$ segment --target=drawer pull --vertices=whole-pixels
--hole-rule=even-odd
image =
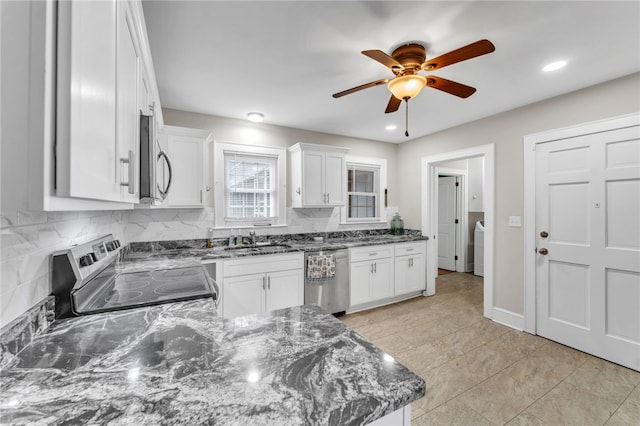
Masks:
[[[414,248],[407,248],[406,251],[414,251]]]
[[[373,252],[368,254],[370,255],[368,256],[374,256],[379,254],[377,252]]]

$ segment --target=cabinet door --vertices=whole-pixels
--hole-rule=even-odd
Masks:
[[[368,302],[372,300],[370,289],[370,284],[372,272],[372,268],[373,262],[361,262],[351,263],[350,274],[350,300],[352,306]]]
[[[237,276],[224,279],[224,289],[222,297],[223,312],[225,318],[230,318],[240,316],[260,313],[264,311],[264,296],[265,274],[253,274],[251,275]]]
[[[266,309],[268,311],[296,306],[298,306],[304,303],[303,290],[304,286],[302,270],[291,270],[287,271],[274,272],[267,274]]]
[[[377,300],[393,296],[394,287],[393,286],[393,262],[392,258],[388,258],[384,259],[379,259],[374,261],[374,271],[372,275],[371,286],[371,296],[372,300]]]
[[[324,161],[325,163],[325,153],[313,151],[303,151],[302,156],[302,203],[304,207],[315,206],[325,206],[325,190],[324,186],[325,172]]]
[[[91,2],[80,1],[70,2],[58,2],[57,109],[57,169],[57,195],[113,201],[120,201],[121,193],[118,176],[119,160],[116,136],[116,0]]]
[[[119,181],[121,185],[121,200],[128,202],[139,203],[139,98],[139,91],[140,57],[135,29],[135,22],[128,2],[118,2],[117,45],[117,134],[119,161]]]
[[[345,202],[346,176],[345,178],[346,169],[345,156],[340,153],[336,153],[326,152],[325,171],[325,191],[327,194],[327,204],[333,206],[344,206]]]
[[[411,257],[411,265],[408,276],[407,285],[407,291],[421,291],[426,290],[426,270],[425,257],[424,253]]]
[[[204,140],[197,138],[174,135],[168,135],[168,154],[172,167],[172,181],[167,200],[168,207],[203,207],[203,180]]]
[[[404,256],[400,257],[396,257],[395,261],[394,282],[394,295],[400,295],[409,292],[410,271],[411,257],[409,256]]]
[[[415,291],[425,290],[426,280],[425,261],[424,254],[420,254],[416,255],[396,257],[395,264],[394,294],[399,295]]]

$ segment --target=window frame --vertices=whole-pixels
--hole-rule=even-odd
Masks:
[[[341,209],[341,224],[345,225],[349,224],[366,223],[386,223],[386,207],[384,204],[384,192],[387,187],[387,160],[382,158],[351,156],[347,155],[345,163],[346,164],[345,183],[346,192],[345,193],[345,207]],[[376,209],[378,216],[370,218],[348,218],[349,202],[348,179],[348,170],[354,168],[358,168],[369,171],[377,170],[377,179],[374,174],[374,192],[376,195]],[[377,189],[375,186],[377,183]]]
[[[215,228],[237,228],[263,226],[286,226],[286,148],[279,148],[263,146],[257,146],[235,142],[215,141],[214,146],[214,192]],[[275,187],[273,193],[273,207],[275,211],[275,216],[268,218],[230,218],[226,216],[227,211],[225,154],[236,154],[246,156],[275,159]]]

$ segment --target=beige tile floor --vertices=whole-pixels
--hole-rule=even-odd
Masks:
[[[423,378],[427,385],[426,396],[412,405],[413,425],[621,425],[640,425],[640,373],[608,362],[543,338],[514,330],[482,317],[483,293],[481,278],[462,273],[452,273],[438,277],[436,296],[420,297],[388,306],[343,316],[342,320]]]

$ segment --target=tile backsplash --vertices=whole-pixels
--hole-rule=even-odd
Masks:
[[[50,292],[50,253],[111,233],[124,244],[131,242],[206,238],[208,229],[214,226],[214,209],[148,209],[143,208],[130,211],[58,212],[1,211],[0,216],[0,329],[44,299]],[[256,230],[258,235],[273,235],[378,228],[386,228],[397,208],[389,207],[387,211],[387,223],[341,225],[340,220],[340,209],[287,209],[287,227],[261,228]],[[214,238],[227,237],[231,231],[224,229],[214,231]]]

